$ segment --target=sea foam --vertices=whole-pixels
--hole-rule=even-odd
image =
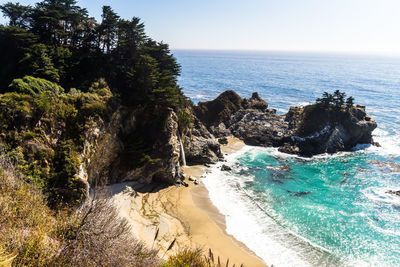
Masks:
[[[222,163],[218,163],[212,167],[211,172],[204,177],[203,182],[208,190],[212,202],[226,218],[226,232],[245,244],[268,264],[274,264],[274,266],[314,266],[317,262],[332,261],[327,252],[303,238],[279,225],[274,219],[269,216],[267,212],[254,201],[251,192],[247,192],[244,188],[245,183],[253,180],[253,176],[240,175],[220,170]],[[239,167],[236,163],[237,158],[244,153],[249,153],[251,158],[266,149],[246,146],[240,151],[226,157],[227,161],[225,164],[229,165],[234,169]]]

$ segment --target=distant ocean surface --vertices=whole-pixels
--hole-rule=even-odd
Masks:
[[[173,51],[183,69],[179,82],[186,94],[195,102],[211,100],[225,90],[233,89],[243,97],[249,97],[255,91],[280,113],[287,112],[290,106],[311,103],[325,91],[331,92],[338,89],[354,97],[357,104],[365,105],[369,114],[377,121],[378,127],[374,132],[374,139],[381,144],[380,148],[363,145],[356,146],[352,152],[316,156],[310,159],[297,157],[281,153],[274,149],[248,146],[227,158],[233,170],[229,172],[219,171],[220,163],[212,167],[212,172],[202,179],[209,191],[211,200],[226,217],[227,231],[245,244],[270,265],[281,266],[400,266],[400,196],[388,194],[387,190],[400,190],[400,119],[400,58],[348,55],[292,53],[208,51]],[[280,170],[281,165],[288,165],[289,171]],[[310,192],[300,197],[299,192]]]

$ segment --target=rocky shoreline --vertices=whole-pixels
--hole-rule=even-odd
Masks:
[[[374,144],[372,137],[372,132],[377,126],[376,122],[365,112],[365,106],[358,105],[345,109],[326,108],[315,105],[310,105],[303,107],[291,107],[287,114],[277,115],[275,109],[268,108],[268,104],[255,93],[248,99],[243,99],[233,91],[226,91],[212,101],[199,103],[194,109],[197,116],[214,136],[221,137],[232,135],[243,140],[246,144],[250,145],[279,147],[280,152],[310,157],[314,155],[325,153],[332,153],[351,150],[356,144]]]

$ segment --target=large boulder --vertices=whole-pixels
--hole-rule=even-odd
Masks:
[[[197,106],[194,107],[195,115],[208,127],[213,126],[217,126],[221,123],[226,124],[230,119],[233,114],[242,108],[242,99],[235,91],[230,90],[222,93],[214,100],[206,102],[199,102]]]
[[[332,153],[349,150],[358,144],[369,144],[373,143],[372,132],[377,126],[376,122],[365,112],[365,107],[359,105],[346,109],[337,109],[333,107],[323,107],[315,105],[310,105],[297,110],[298,114],[288,114],[286,119],[289,120],[288,115],[292,118],[292,123],[295,122],[295,131],[280,149],[283,152],[299,154],[305,156],[310,156],[323,153]]]

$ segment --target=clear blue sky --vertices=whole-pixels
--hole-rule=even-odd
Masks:
[[[319,51],[400,54],[400,0],[197,0],[80,0],[78,4],[87,8],[92,16],[99,18],[102,5],[110,5],[123,18],[138,16],[145,22],[147,33],[156,40],[169,43],[171,48],[198,49],[268,50]],[[23,4],[33,4],[37,1],[19,0]],[[0,0],[2,4],[8,1]]]

